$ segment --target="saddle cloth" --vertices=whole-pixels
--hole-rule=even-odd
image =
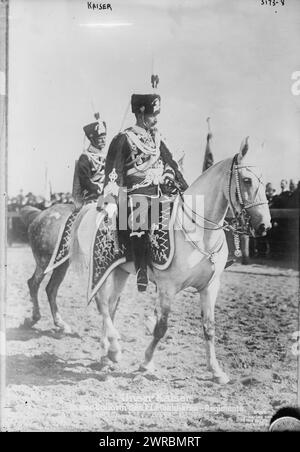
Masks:
[[[45,271],[44,272],[45,274],[53,270],[69,259],[71,233],[74,222],[77,216],[79,211],[73,211],[67,219],[65,223],[61,225],[55,247],[49,263]]]
[[[112,270],[123,263],[132,261],[132,257],[128,235],[120,233],[118,234],[107,214],[103,212],[103,216],[97,229],[93,240],[93,251],[91,256],[88,293],[88,301],[89,303],[101,287]],[[178,204],[178,196],[173,202],[167,201],[169,205],[160,209],[159,224],[154,227],[149,234],[149,255],[151,263],[154,267],[160,270],[164,270],[168,268],[173,258],[174,252],[174,225]]]

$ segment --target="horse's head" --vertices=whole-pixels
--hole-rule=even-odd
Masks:
[[[229,183],[229,202],[236,218],[245,230],[249,228],[253,236],[264,236],[271,225],[271,218],[265,191],[265,187],[262,181],[261,173],[257,167],[246,163],[245,158],[249,148],[248,143],[248,136],[241,144],[240,152],[236,154],[232,162]]]

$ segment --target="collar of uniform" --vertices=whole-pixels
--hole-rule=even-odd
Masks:
[[[156,128],[152,133],[148,130],[136,125],[135,125],[131,127],[127,130],[131,130],[138,135],[138,134],[151,137],[153,141],[157,142],[158,140],[162,140],[162,137],[159,131]]]
[[[91,144],[90,144],[86,152],[91,154],[95,157],[100,157],[105,158],[107,153],[107,152],[104,147],[102,150],[100,150],[98,149]]]
[[[135,125],[130,128],[132,131],[138,133],[136,134],[141,134],[148,135],[152,136],[150,131],[137,125]]]

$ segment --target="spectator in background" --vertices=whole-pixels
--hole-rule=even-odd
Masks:
[[[280,185],[281,189],[281,193],[273,198],[273,200],[272,207],[278,209],[283,208],[287,208],[289,203],[289,200],[291,193],[288,188],[288,183],[286,179],[282,179]]]
[[[289,234],[289,219],[281,217],[277,218],[273,216],[272,219],[272,228],[269,234],[270,240],[270,246],[272,253],[272,257],[277,258],[283,258],[287,251],[286,241]],[[282,179],[280,185],[281,189],[281,193],[273,198],[272,208],[277,209],[286,209],[290,207],[290,203],[291,193],[288,188],[288,183],[286,179]]]
[[[37,195],[37,196],[30,192],[25,196],[22,195],[22,189],[17,196],[10,198],[8,196],[7,203],[7,207],[8,211],[13,212],[11,211],[18,212],[24,205],[29,205],[43,210],[50,206],[54,204],[61,203],[73,203],[72,193],[68,192],[66,193],[61,192],[52,194],[50,203],[46,201],[46,200],[43,196]]]
[[[55,193],[51,194],[51,205],[52,205],[56,204],[60,202],[60,198],[58,193]]]
[[[42,210],[46,209],[45,208],[45,199],[41,196],[36,196],[36,204],[33,206]]]
[[[17,202],[17,204],[18,204],[20,208],[25,205],[25,198],[23,194],[23,191],[22,188],[16,198]]]
[[[65,193],[61,193],[60,196],[60,202],[62,203],[66,203],[66,197]]]
[[[269,207],[271,207],[273,198],[274,198],[276,191],[273,187],[271,182],[268,182],[266,185],[266,195],[269,205]]]
[[[291,179],[290,178],[289,189],[292,194],[296,189],[296,185],[295,182]]]
[[[67,192],[65,196],[65,201],[63,202],[69,203],[73,203],[73,201],[72,194],[69,192]]]
[[[36,199],[35,194],[34,196],[32,192],[30,192],[26,195],[25,200],[25,205],[35,206],[36,204]]]
[[[296,188],[295,186],[295,190],[292,191],[289,200],[289,208],[300,208],[300,182],[299,180]]]
[[[17,211],[20,209],[20,206],[19,206],[17,197],[13,197],[8,200],[8,211],[16,212]]]
[[[263,237],[255,238],[254,241],[254,255],[258,257],[266,257],[270,254],[269,233],[267,236]],[[266,183],[266,189],[265,191],[269,206],[271,208],[273,203],[273,199],[276,191],[273,187],[271,182]]]

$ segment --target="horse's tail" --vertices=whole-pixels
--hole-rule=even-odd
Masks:
[[[27,229],[33,221],[42,211],[42,210],[32,206],[25,206],[20,210],[21,218],[22,221]]]

